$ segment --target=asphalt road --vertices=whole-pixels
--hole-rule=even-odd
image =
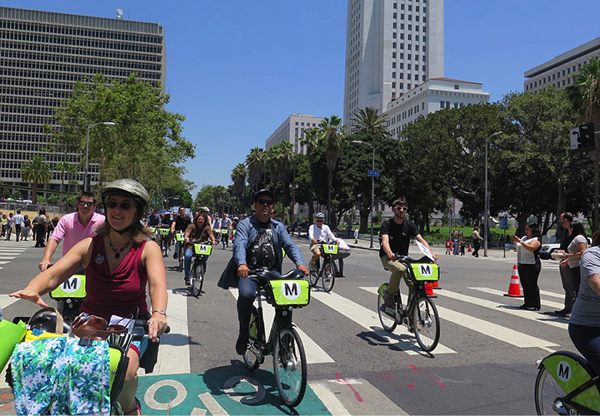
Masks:
[[[411,334],[403,327],[390,334],[383,332],[377,318],[375,289],[390,276],[383,269],[375,251],[364,249],[369,243],[360,242],[363,248],[353,248],[352,254],[345,262],[345,278],[337,279],[331,295],[316,289],[309,306],[293,313],[306,349],[310,387],[305,408],[295,409],[301,414],[535,414],[533,395],[537,361],[553,351],[574,350],[567,333],[567,320],[553,315],[552,311],[562,308],[562,289],[556,260],[544,261],[539,283],[542,290],[542,311],[534,312],[517,309],[523,299],[506,297],[515,260],[515,254],[491,251],[488,258],[445,256],[443,248],[437,249],[442,274],[435,300],[441,319],[441,341],[432,355],[422,353]],[[219,289],[215,284],[231,255],[231,247],[224,250],[219,246],[214,249],[209,261],[204,293],[197,299],[188,295],[181,274],[174,271],[175,259],[165,259],[170,296],[168,313],[173,332],[163,337],[158,367],[153,375],[140,377],[139,393],[145,414],[171,414],[219,413],[211,397],[220,403],[220,412],[232,414],[290,414],[289,410],[279,404],[277,393],[272,387],[271,362],[268,358],[257,372],[249,374],[233,350],[237,334],[236,292]],[[30,315],[37,307],[25,301],[11,302],[6,295],[24,286],[36,273],[42,250],[34,248],[31,242],[16,243],[0,240],[0,264],[0,302],[5,318]],[[9,391],[0,380],[0,414],[12,414]],[[260,388],[250,386],[255,381],[266,389],[263,399],[252,405],[239,403],[239,397],[252,397]],[[241,383],[228,390],[226,385],[237,376],[253,378],[245,387]],[[308,241],[297,239],[305,258],[309,258]],[[224,401],[236,395],[235,406]],[[162,398],[166,392],[172,402],[166,404]],[[292,263],[286,260],[283,268],[293,268]],[[411,253],[419,251],[412,245]]]

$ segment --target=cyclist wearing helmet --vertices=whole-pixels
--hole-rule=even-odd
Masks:
[[[149,231],[140,223],[149,201],[148,191],[139,183],[130,179],[122,179],[110,183],[103,189],[101,197],[105,210],[106,222],[96,230],[97,235],[83,240],[76,245],[52,267],[39,274],[22,290],[12,293],[11,297],[29,300],[42,306],[47,306],[41,297],[66,281],[80,266],[85,268],[87,296],[81,306],[81,311],[110,320],[112,315],[127,316],[139,307],[139,315],[149,322],[149,338],[155,343],[167,327],[165,310],[167,306],[166,273],[160,248],[151,238]],[[135,397],[138,382],[137,375],[141,356],[148,345],[148,339],[140,342],[134,342],[128,352],[129,363],[122,392],[118,401],[127,414],[140,414],[139,402]],[[153,308],[150,312],[146,301],[146,285]]]
[[[324,224],[324,214],[320,212],[315,215],[315,223],[309,229],[310,249],[312,253],[311,268],[315,265],[321,254],[320,248],[322,243],[334,243],[339,244],[339,242],[328,226]]]

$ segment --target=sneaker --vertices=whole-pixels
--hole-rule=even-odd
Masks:
[[[248,343],[248,338],[243,337],[239,336],[236,342],[236,346],[235,346],[237,354],[242,355],[244,355],[247,349]]]
[[[564,317],[568,316],[571,312],[569,309],[568,311],[565,307],[565,309],[554,311],[555,314],[560,316]]]
[[[185,280],[185,284],[186,286],[190,286],[191,284],[191,280]]]
[[[384,291],[384,305],[390,308],[395,308],[396,304],[394,297],[394,296],[386,291],[385,293]]]

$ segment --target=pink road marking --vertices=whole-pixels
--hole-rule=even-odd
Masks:
[[[363,402],[363,400],[359,393],[354,389],[350,383],[341,376],[340,373],[336,373],[337,380],[339,381],[343,381],[354,393],[356,398],[359,402]]]
[[[413,365],[410,365],[410,366],[416,373],[420,373],[419,372],[425,375],[440,386],[440,387],[445,388],[446,388],[446,385],[444,384],[439,380]]]

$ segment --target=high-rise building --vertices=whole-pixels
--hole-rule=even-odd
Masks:
[[[122,20],[118,14],[114,19],[0,7],[0,159],[0,180],[11,185],[27,185],[22,180],[21,167],[36,155],[42,155],[54,170],[51,187],[57,190],[61,182],[61,172],[54,169],[57,163],[64,162],[80,166],[81,154],[50,153],[44,150],[50,139],[44,128],[44,124],[54,125],[52,114],[63,100],[71,97],[74,84],[102,72],[108,79],[125,80],[132,73],[136,72],[138,79],[157,85],[160,81],[164,89],[166,77],[166,51],[164,29],[160,24]],[[94,183],[98,168],[90,164],[90,173]],[[74,179],[83,182],[83,167]],[[111,120],[89,120],[90,124]]]
[[[440,78],[444,76],[444,0],[349,0],[347,11],[346,58],[345,71],[344,114],[344,124],[352,125],[351,119],[360,108],[373,107],[385,112],[390,102],[431,78]]]
[[[273,146],[284,141],[289,141],[294,146],[293,149],[295,153],[306,153],[306,147],[300,143],[300,140],[305,137],[304,130],[311,128],[317,128],[324,117],[316,117],[311,115],[297,114],[291,114],[271,135],[266,141],[265,145],[265,149],[268,149]]]
[[[561,54],[551,60],[541,64],[529,70],[524,73],[525,78],[524,87],[525,92],[536,92],[544,87],[552,86],[560,89],[573,84],[573,80],[572,75],[578,73],[581,66],[589,62],[590,58],[595,57],[600,60],[600,37]]]

